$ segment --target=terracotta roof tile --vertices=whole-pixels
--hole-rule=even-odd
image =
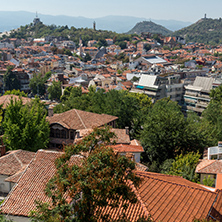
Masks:
[[[73,109],[63,113],[57,114],[55,114],[51,117],[47,117],[47,119],[51,125],[52,124],[56,123],[60,124],[68,129],[85,129],[97,127],[102,126],[111,122],[118,119],[118,117],[113,116],[105,114],[98,114],[90,112],[83,111],[75,109]]]
[[[13,100],[19,100],[19,96],[13,95],[4,95],[0,97],[0,105],[3,105],[4,110],[10,102],[13,97]],[[25,104],[31,101],[31,99],[26,97],[22,97],[23,104]]]
[[[36,153],[23,150],[14,150],[16,151],[11,151],[9,152],[5,155],[1,157],[0,158],[0,174],[2,175],[6,175],[10,176],[13,175],[22,169],[23,169],[24,166],[28,165],[35,155],[35,154]]]
[[[196,172],[197,173],[202,173],[215,174],[222,173],[222,160],[203,160],[197,165]]]
[[[45,202],[50,202],[50,198],[46,196],[44,191],[47,183],[55,174],[56,170],[54,163],[56,159],[63,153],[59,152],[49,151],[43,150],[39,150],[36,154],[35,158],[33,160],[29,165],[26,170],[20,178],[17,185],[13,187],[12,191],[4,202],[1,208],[2,212],[6,214],[21,216],[28,216],[30,211],[35,209],[36,205],[35,204],[35,200],[39,200]],[[71,158],[73,162],[79,163],[81,157],[77,156],[75,158]]]
[[[144,152],[144,150],[142,146],[135,145],[121,144],[116,144],[118,145],[113,145],[111,146],[114,150],[119,152],[122,153],[128,153],[126,152],[133,153],[139,153]]]

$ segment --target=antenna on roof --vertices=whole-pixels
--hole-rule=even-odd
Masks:
[[[36,10],[36,18],[38,18],[38,15]]]

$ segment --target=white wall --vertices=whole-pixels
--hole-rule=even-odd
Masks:
[[[0,194],[1,192],[5,193],[9,193],[10,189],[11,189],[10,184],[10,182],[5,182],[5,179],[9,177],[6,175],[0,175]]]
[[[16,216],[8,215],[5,217],[9,220],[10,219],[15,222],[29,222],[32,220],[27,217]]]

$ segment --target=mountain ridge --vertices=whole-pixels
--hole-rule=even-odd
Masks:
[[[135,25],[128,33],[127,31],[127,34],[131,34],[135,33],[140,35],[143,32],[148,32],[153,34],[157,33],[155,34],[160,34],[165,35],[163,36],[169,35],[173,32],[168,29],[151,21],[142,21],[144,22],[140,22]]]
[[[217,19],[207,18],[203,18],[199,20],[191,25],[174,32],[173,35],[176,36],[181,36],[185,38],[187,42],[196,42],[210,44],[221,44],[222,42],[222,20],[221,18]]]
[[[93,23],[95,20],[97,29],[108,30],[113,31],[119,33],[124,33],[129,31],[136,23],[149,19],[145,18],[141,18],[132,16],[124,16],[108,15],[103,17],[95,18],[87,18],[83,16],[76,16],[78,17],[63,15],[47,15],[39,13],[39,17],[44,24],[49,25],[55,24],[56,25],[68,25],[69,27],[73,26],[77,28],[93,28]],[[36,13],[24,11],[0,11],[0,30],[1,32],[5,31],[9,31],[17,28],[23,25],[30,24],[36,16]],[[158,20],[152,19],[152,22],[159,24],[173,31],[178,30],[186,26],[191,24],[191,22],[186,22],[174,20]]]

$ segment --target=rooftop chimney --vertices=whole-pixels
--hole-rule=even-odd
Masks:
[[[129,135],[129,127],[127,126],[126,128],[125,126],[126,134]]]
[[[6,151],[6,146],[4,145],[2,137],[1,136],[1,140],[0,151],[0,157],[4,155],[5,155]]]
[[[76,138],[80,138],[80,130],[76,130]]]
[[[54,113],[53,112],[53,106],[49,106],[48,111],[48,117],[52,117]]]

